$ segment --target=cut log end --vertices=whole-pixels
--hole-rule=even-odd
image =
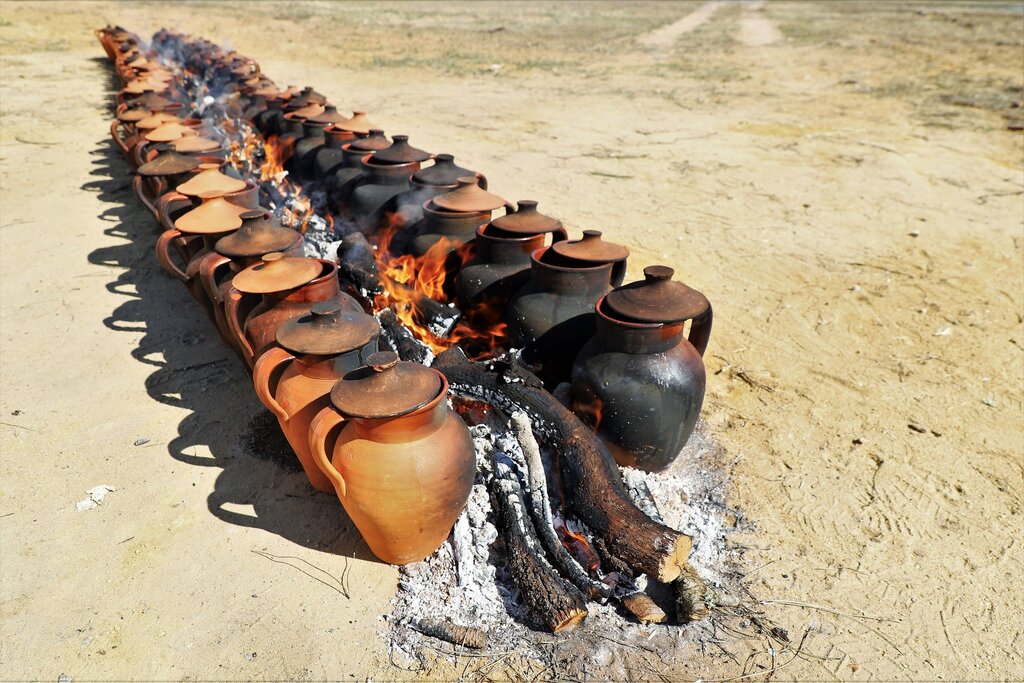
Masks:
[[[641,622],[646,623],[663,623],[668,619],[666,614],[645,592],[638,592],[623,597],[621,600],[623,606]]]
[[[664,583],[670,583],[678,579],[689,566],[688,559],[692,549],[692,539],[683,533],[673,532],[672,537],[669,541],[672,545],[671,549],[661,557],[658,570],[654,577]]]
[[[553,627],[553,633],[557,634],[570,632],[582,624],[585,619],[588,615],[588,610],[581,608],[575,608],[559,614],[562,621]]]
[[[711,613],[707,600],[709,593],[708,587],[692,567],[687,564],[674,584],[676,595],[677,621],[681,624],[690,623],[703,620]]]

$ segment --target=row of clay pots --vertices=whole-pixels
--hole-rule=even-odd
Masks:
[[[312,88],[279,91],[258,78],[242,87],[254,125],[283,149],[291,150],[290,170],[303,178],[317,180],[330,194],[334,212],[371,234],[386,228],[394,231],[387,242],[392,253],[439,257],[471,242],[473,257],[456,276],[453,294],[467,320],[493,326],[496,310],[502,313],[513,345],[524,348],[523,359],[534,367],[549,388],[571,380],[574,411],[593,424],[621,463],[649,469],[662,469],[674,459],[692,431],[703,400],[705,377],[701,360],[711,325],[711,306],[700,293],[660,275],[621,288],[649,296],[670,286],[688,305],[681,308],[662,307],[657,320],[640,320],[605,304],[605,295],[622,286],[628,249],[601,239],[600,231],[585,231],[582,239],[570,241],[560,222],[538,212],[536,202],[522,201],[517,208],[486,189],[486,178],[455,165],[451,155],[434,155],[410,146],[407,136],[394,136],[391,142],[361,111],[347,118]],[[621,367],[631,367],[631,376],[622,376]],[[494,211],[504,208],[506,215],[495,217]]]
[[[135,85],[143,72],[130,66],[141,58],[148,64],[158,64],[153,54],[134,58],[140,41],[118,28],[98,32],[102,44],[126,82],[112,136],[138,171],[132,185],[162,231],[156,242],[157,259],[169,274],[184,283],[194,298],[204,307],[225,340],[252,369],[254,387],[261,400],[276,415],[312,486],[320,491],[335,493],[373,552],[384,561],[401,564],[425,558],[443,542],[466,503],[475,473],[475,455],[467,427],[448,407],[446,379],[434,369],[399,361],[395,353],[378,351],[379,324],[349,296],[341,292],[335,262],[302,257],[302,234],[277,222],[259,204],[258,188],[250,181],[241,180],[220,157],[174,146],[202,124],[172,113],[183,109],[148,96],[154,92]],[[219,65],[231,78],[242,78],[254,63],[215,51],[197,63]],[[168,115],[156,128],[138,127],[138,111],[156,104]],[[177,54],[196,64],[194,51],[179,44]],[[164,41],[188,41],[164,32]],[[201,48],[220,51],[204,43]]]

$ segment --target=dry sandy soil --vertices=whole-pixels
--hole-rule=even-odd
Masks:
[[[389,667],[378,632],[396,584],[396,570],[374,561],[334,500],[309,496],[300,471],[259,442],[263,415],[240,367],[178,285],[161,273],[152,254],[153,228],[132,197],[127,169],[107,139],[112,80],[90,29],[116,21],[146,36],[165,24],[226,43],[257,59],[278,83],[313,84],[341,106],[367,108],[388,129],[486,172],[492,188],[509,198],[532,197],[574,229],[595,228],[632,246],[631,276],[650,263],[667,263],[715,303],[705,422],[734,460],[728,496],[750,524],[731,541],[746,546],[749,590],[796,641],[806,634],[802,657],[779,656],[776,677],[806,680],[992,680],[1024,677],[1022,558],[1024,148],[1019,127],[1024,85],[1021,6],[947,3],[639,4],[121,4],[0,4],[2,375],[0,403],[0,679],[107,679],[396,678],[411,675]],[[658,672],[664,678],[731,679],[752,667],[749,662],[697,656],[684,667]],[[116,488],[95,510],[75,511],[86,490],[102,483]],[[490,677],[530,678],[538,671],[490,668]],[[347,571],[347,596],[331,578]]]

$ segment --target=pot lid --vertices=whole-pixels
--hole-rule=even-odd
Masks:
[[[538,202],[531,200],[519,200],[517,212],[504,215],[491,221],[490,225],[502,231],[520,235],[535,235],[557,231],[563,229],[562,223],[556,219],[545,215],[537,211]]]
[[[256,96],[273,97],[280,98],[281,94],[273,84],[268,84],[255,90],[252,95]]]
[[[701,316],[709,309],[710,303],[702,293],[672,279],[674,271],[670,266],[654,265],[643,269],[645,279],[622,286],[609,293],[605,299],[605,305],[613,312],[628,319],[648,323],[670,323],[683,321]]]
[[[376,162],[380,162],[394,164],[398,164],[424,161],[433,157],[430,153],[420,149],[415,148],[408,144],[408,135],[393,135],[391,145],[377,152],[372,159]]]
[[[352,118],[338,124],[337,127],[350,132],[366,134],[371,133],[378,128],[376,124],[372,123],[367,117],[366,112],[358,111],[354,111]]]
[[[295,95],[289,103],[289,107],[296,108],[306,107],[311,104],[316,104],[321,105],[326,104],[327,101],[325,96],[317,92],[312,87],[308,86]],[[290,86],[289,89],[290,90],[295,86]]]
[[[359,151],[375,152],[388,147],[392,144],[384,135],[383,131],[379,129],[374,129],[369,132],[367,137],[358,139],[348,144],[350,148]],[[347,130],[343,124],[336,126],[343,130]]]
[[[213,151],[222,147],[221,142],[196,135],[192,135],[172,141],[173,148],[180,152],[187,153]]]
[[[144,119],[152,116],[152,112],[143,106],[135,106],[126,109],[117,115],[117,119],[123,122],[129,123],[138,122]]]
[[[124,87],[122,92],[130,94],[140,94],[148,92],[166,92],[169,88],[169,84],[162,82],[151,81],[147,79],[136,79]]]
[[[467,212],[490,211],[507,205],[504,199],[479,187],[479,179],[475,176],[462,176],[457,179],[458,188],[433,198],[433,205],[452,211]]]
[[[242,215],[243,222],[240,228],[217,242],[215,248],[218,253],[231,258],[243,258],[261,256],[274,252],[285,252],[296,245],[303,238],[300,232],[283,226],[266,211],[261,210],[257,211]]]
[[[197,135],[196,131],[174,120],[172,121],[166,121],[150,131],[144,136],[147,141],[156,142],[168,142],[179,139],[187,135]]]
[[[307,118],[307,122],[315,123],[334,124],[348,121],[347,117],[338,112],[334,105],[327,105],[320,114]]]
[[[305,285],[320,275],[322,268],[321,262],[315,259],[286,257],[282,252],[272,252],[263,256],[261,261],[239,272],[232,280],[233,286],[241,292],[258,294],[285,291]]]
[[[280,97],[284,99],[290,99],[298,95],[303,91],[297,86],[293,85],[289,85],[285,90],[280,93]]]
[[[176,122],[181,122],[180,118],[173,114],[165,112],[156,112],[141,119],[136,122],[136,128],[140,130],[154,130],[165,123]]]
[[[201,163],[198,159],[181,154],[171,149],[164,149],[153,159],[138,167],[138,174],[145,176],[166,176],[175,175],[196,169]]]
[[[161,111],[176,105],[176,103],[155,93],[146,93],[132,101],[139,103],[143,106],[153,111]]]
[[[186,182],[176,187],[176,191],[182,194],[193,196],[219,196],[244,189],[247,184],[243,181],[220,172],[220,164],[202,163],[199,167],[200,171]]]
[[[322,114],[325,110],[324,106],[316,103],[312,103],[304,107],[291,109],[291,113],[294,118],[301,119],[305,119]]]
[[[623,261],[628,257],[630,252],[625,246],[602,240],[602,231],[592,230],[584,230],[582,239],[578,240],[556,242],[550,247],[554,252],[562,256],[590,263],[605,263]]]
[[[365,366],[347,373],[331,390],[331,401],[338,410],[348,416],[359,418],[378,418],[395,417],[409,413],[425,405],[437,397],[442,385],[438,372],[428,367],[411,362],[401,361],[394,352],[377,352],[367,357]]]
[[[379,323],[375,317],[359,312],[343,311],[339,302],[330,300],[316,303],[312,307],[310,313],[290,320],[279,327],[276,333],[276,341],[286,349],[294,353],[333,356],[359,349],[366,345],[380,333]]]
[[[178,218],[173,226],[184,233],[197,234],[215,234],[227,232],[239,228],[242,223],[241,215],[250,210],[230,202],[222,196],[210,198],[204,198],[200,205]]]
[[[424,185],[441,186],[456,185],[459,177],[475,175],[473,171],[457,166],[454,162],[454,155],[443,153],[436,155],[434,164],[427,168],[417,171],[413,176],[414,180]]]

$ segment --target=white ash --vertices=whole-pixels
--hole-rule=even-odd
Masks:
[[[505,462],[523,463],[521,449],[511,430],[491,430],[481,425],[472,428],[479,472],[466,512],[459,519],[448,542],[425,561],[400,568],[399,587],[383,638],[391,650],[392,662],[408,670],[424,666],[426,656],[454,657],[451,647],[410,628],[412,621],[427,617],[484,630],[488,637],[487,652],[518,651],[524,659],[551,659],[550,642],[555,638],[567,648],[559,657],[568,653],[601,665],[602,676],[625,677],[629,672],[622,668],[638,648],[648,653],[652,647],[684,654],[710,636],[706,629],[664,624],[641,624],[627,616],[615,602],[588,604],[589,615],[584,625],[574,632],[557,636],[530,629],[500,552],[490,547],[498,537],[486,484],[491,475],[492,451],[499,451],[510,456]],[[627,488],[645,482],[665,523],[694,537],[694,549],[690,559],[703,578],[719,590],[729,591],[739,552],[728,548],[725,538],[741,515],[725,505],[726,481],[720,450],[708,434],[700,423],[675,463],[664,473],[652,474],[629,468],[621,468]],[[572,531],[587,532],[576,520],[567,520]],[[639,589],[647,578],[639,577]]]

